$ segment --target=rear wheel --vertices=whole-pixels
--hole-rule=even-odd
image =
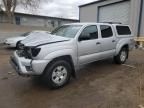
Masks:
[[[128,48],[123,47],[117,56],[114,57],[114,59],[115,63],[120,64],[124,64],[126,61],[128,57]]]
[[[67,61],[63,60],[57,60],[59,61],[55,61],[50,64],[51,65],[47,67],[44,73],[43,78],[46,83],[51,88],[60,88],[67,84],[69,81],[71,76],[71,72],[72,72],[71,66]]]

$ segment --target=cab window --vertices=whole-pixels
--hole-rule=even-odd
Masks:
[[[96,25],[91,25],[93,26],[89,26],[85,28],[84,29],[81,34],[79,38],[79,41],[86,40],[98,39],[98,30]]]
[[[101,33],[102,38],[108,38],[113,36],[113,34],[111,26],[107,25],[100,25]]]

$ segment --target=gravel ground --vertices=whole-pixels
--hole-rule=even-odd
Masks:
[[[56,90],[51,90],[37,79],[29,78],[24,78],[17,75],[9,63],[9,58],[12,53],[14,49],[9,49],[1,46],[0,51],[0,56],[1,60],[0,65],[0,108],[141,108],[144,104],[144,64],[144,51],[136,50],[130,52],[130,56],[126,64],[127,65],[117,65],[112,62],[112,60],[106,60],[92,63],[88,65],[83,67],[78,73],[77,79],[72,79],[69,85],[68,85],[63,88]]]

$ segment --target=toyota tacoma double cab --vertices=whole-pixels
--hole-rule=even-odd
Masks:
[[[75,77],[76,73],[80,66],[96,61],[111,58],[118,64],[124,64],[128,58],[129,52],[134,46],[133,35],[131,31],[129,26],[117,23],[75,23],[71,24],[67,24],[60,27],[59,27],[49,34],[45,35],[42,35],[38,37],[33,37],[27,38],[20,43],[19,48],[20,50],[15,51],[13,55],[11,57],[11,63],[14,68],[19,75],[25,76],[40,76],[47,83],[49,87],[54,88],[58,88],[62,87],[68,83],[71,77]]]

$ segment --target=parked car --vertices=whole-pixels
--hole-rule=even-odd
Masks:
[[[14,37],[6,39],[4,42],[4,44],[10,47],[14,47],[18,48],[18,46],[20,42],[21,41],[25,39],[29,36],[34,35],[38,33],[51,33],[47,31],[31,31],[33,32],[28,32],[24,33],[19,36]]]
[[[50,34],[48,34],[36,39],[34,38],[28,39],[21,42],[21,50],[17,51],[15,51],[13,56],[11,58],[11,63],[16,70],[20,75],[27,75],[32,76],[36,75],[39,76],[47,82],[49,87],[55,88],[59,88],[62,87],[68,83],[71,77],[72,76],[76,76],[76,73],[80,66],[96,61],[105,59],[110,58],[112,57],[117,64],[121,64],[125,63],[128,58],[129,52],[133,47],[134,46],[133,35],[130,30],[129,26],[121,24],[98,23],[75,23],[73,24],[67,24],[60,27],[55,30]]]

